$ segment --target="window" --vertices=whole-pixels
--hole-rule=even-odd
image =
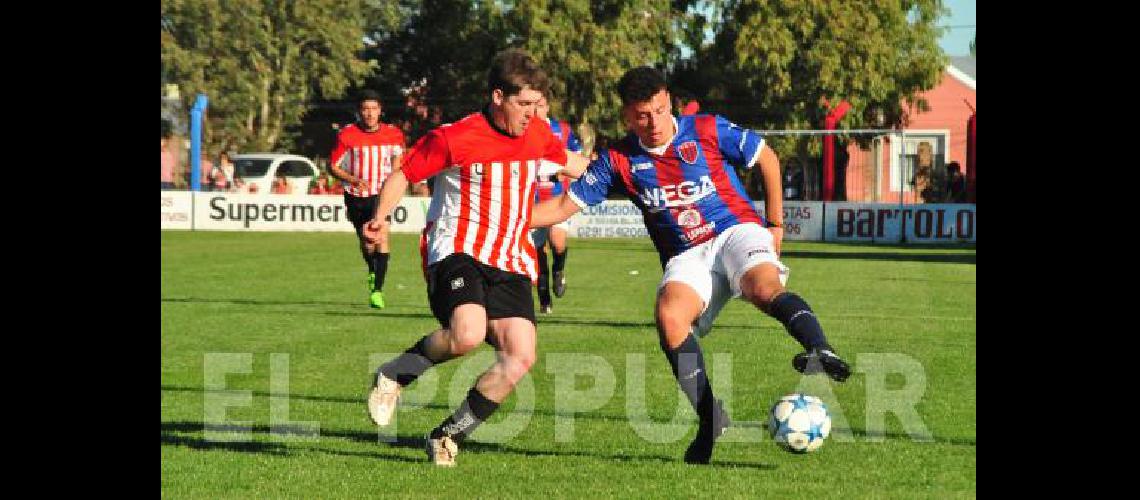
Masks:
[[[284,162],[278,167],[277,176],[296,177],[314,177],[316,174],[308,164],[302,161],[290,160]]]
[[[234,162],[236,175],[243,178],[260,177],[264,176],[267,172],[272,160],[264,159],[239,159]]]
[[[907,134],[900,147],[899,141],[893,141],[891,146],[892,152],[890,176],[890,191],[897,192],[901,189],[905,192],[913,192],[917,183],[923,185],[927,184],[932,176],[945,170],[945,146],[948,134],[942,133]]]

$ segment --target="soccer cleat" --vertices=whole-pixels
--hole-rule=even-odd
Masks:
[[[731,419],[723,407],[723,401],[718,399],[715,403],[713,422],[711,428],[702,425],[698,432],[696,437],[687,449],[684,456],[684,462],[691,464],[709,464],[715,442],[731,424]]]
[[[385,306],[385,304],[382,292],[378,291],[372,291],[369,298],[370,307],[378,309],[383,309]]]
[[[553,273],[554,289],[554,295],[559,298],[563,297],[565,290],[566,285],[564,273],[563,271],[557,271]]]
[[[437,439],[432,439],[429,434],[426,439],[426,450],[429,460],[432,460],[435,465],[451,467],[455,465],[455,458],[459,451],[457,443],[449,436],[443,436]]]
[[[386,426],[390,423],[398,401],[401,389],[398,383],[378,373],[377,376],[377,381],[369,395],[367,403],[369,415],[372,421],[379,426]]]
[[[814,348],[808,351],[797,354],[793,359],[793,367],[800,373],[807,375],[823,372],[836,381],[843,382],[848,378],[851,372],[850,368],[845,361],[829,349],[822,349]]]
[[[543,304],[540,309],[542,314],[552,314],[553,309],[551,304]]]

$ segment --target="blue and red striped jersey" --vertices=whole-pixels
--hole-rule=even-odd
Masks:
[[[664,264],[674,256],[711,239],[732,226],[743,223],[764,224],[736,173],[733,164],[752,169],[764,144],[764,139],[754,131],[743,128],[718,115],[692,115],[674,118],[678,131],[669,145],[649,151],[633,133],[608,150],[602,150],[581,178],[570,184],[570,197],[581,207],[599,204],[611,193],[623,193],[642,211],[644,223]]]

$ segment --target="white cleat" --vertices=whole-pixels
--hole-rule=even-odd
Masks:
[[[443,466],[450,467],[455,466],[455,458],[459,451],[457,443],[448,436],[444,436],[438,439],[433,439],[429,436],[426,440],[426,451],[429,458],[438,466]]]
[[[367,404],[370,417],[375,424],[382,427],[386,426],[390,423],[398,401],[401,389],[399,385],[396,381],[390,379],[379,373],[377,383],[373,388],[368,398]]]

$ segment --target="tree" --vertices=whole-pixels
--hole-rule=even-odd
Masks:
[[[598,132],[613,136],[623,133],[619,112],[620,101],[616,91],[616,83],[626,71],[634,67],[647,64],[664,68],[677,45],[679,33],[677,13],[669,0],[613,0],[607,1],[569,0],[533,0],[519,3],[508,13],[512,33],[530,53],[537,58],[553,80],[552,104],[559,115],[571,121],[593,126]]]
[[[287,129],[300,123],[311,100],[317,97],[340,98],[348,86],[362,80],[370,71],[370,65],[360,57],[364,44],[364,19],[361,0],[310,0],[303,2],[280,0],[164,0],[162,4],[161,50],[164,74],[167,80],[181,85],[183,103],[188,107],[198,92],[209,96],[207,143],[212,149],[220,146],[265,151],[291,147]]]
[[[938,84],[947,58],[936,42],[943,31],[936,23],[946,12],[940,0],[850,2],[843,0],[729,0],[713,46],[701,50],[694,60],[680,67],[672,80],[702,96],[702,108],[723,113],[742,124],[759,129],[797,129],[820,128],[827,111],[844,99],[853,107],[839,123],[839,128],[880,128],[904,125],[911,105],[924,112],[929,107],[919,94]],[[773,137],[770,143],[785,158],[799,157],[806,165],[808,157],[817,153],[818,142],[798,137]],[[864,135],[853,140],[867,140]]]

